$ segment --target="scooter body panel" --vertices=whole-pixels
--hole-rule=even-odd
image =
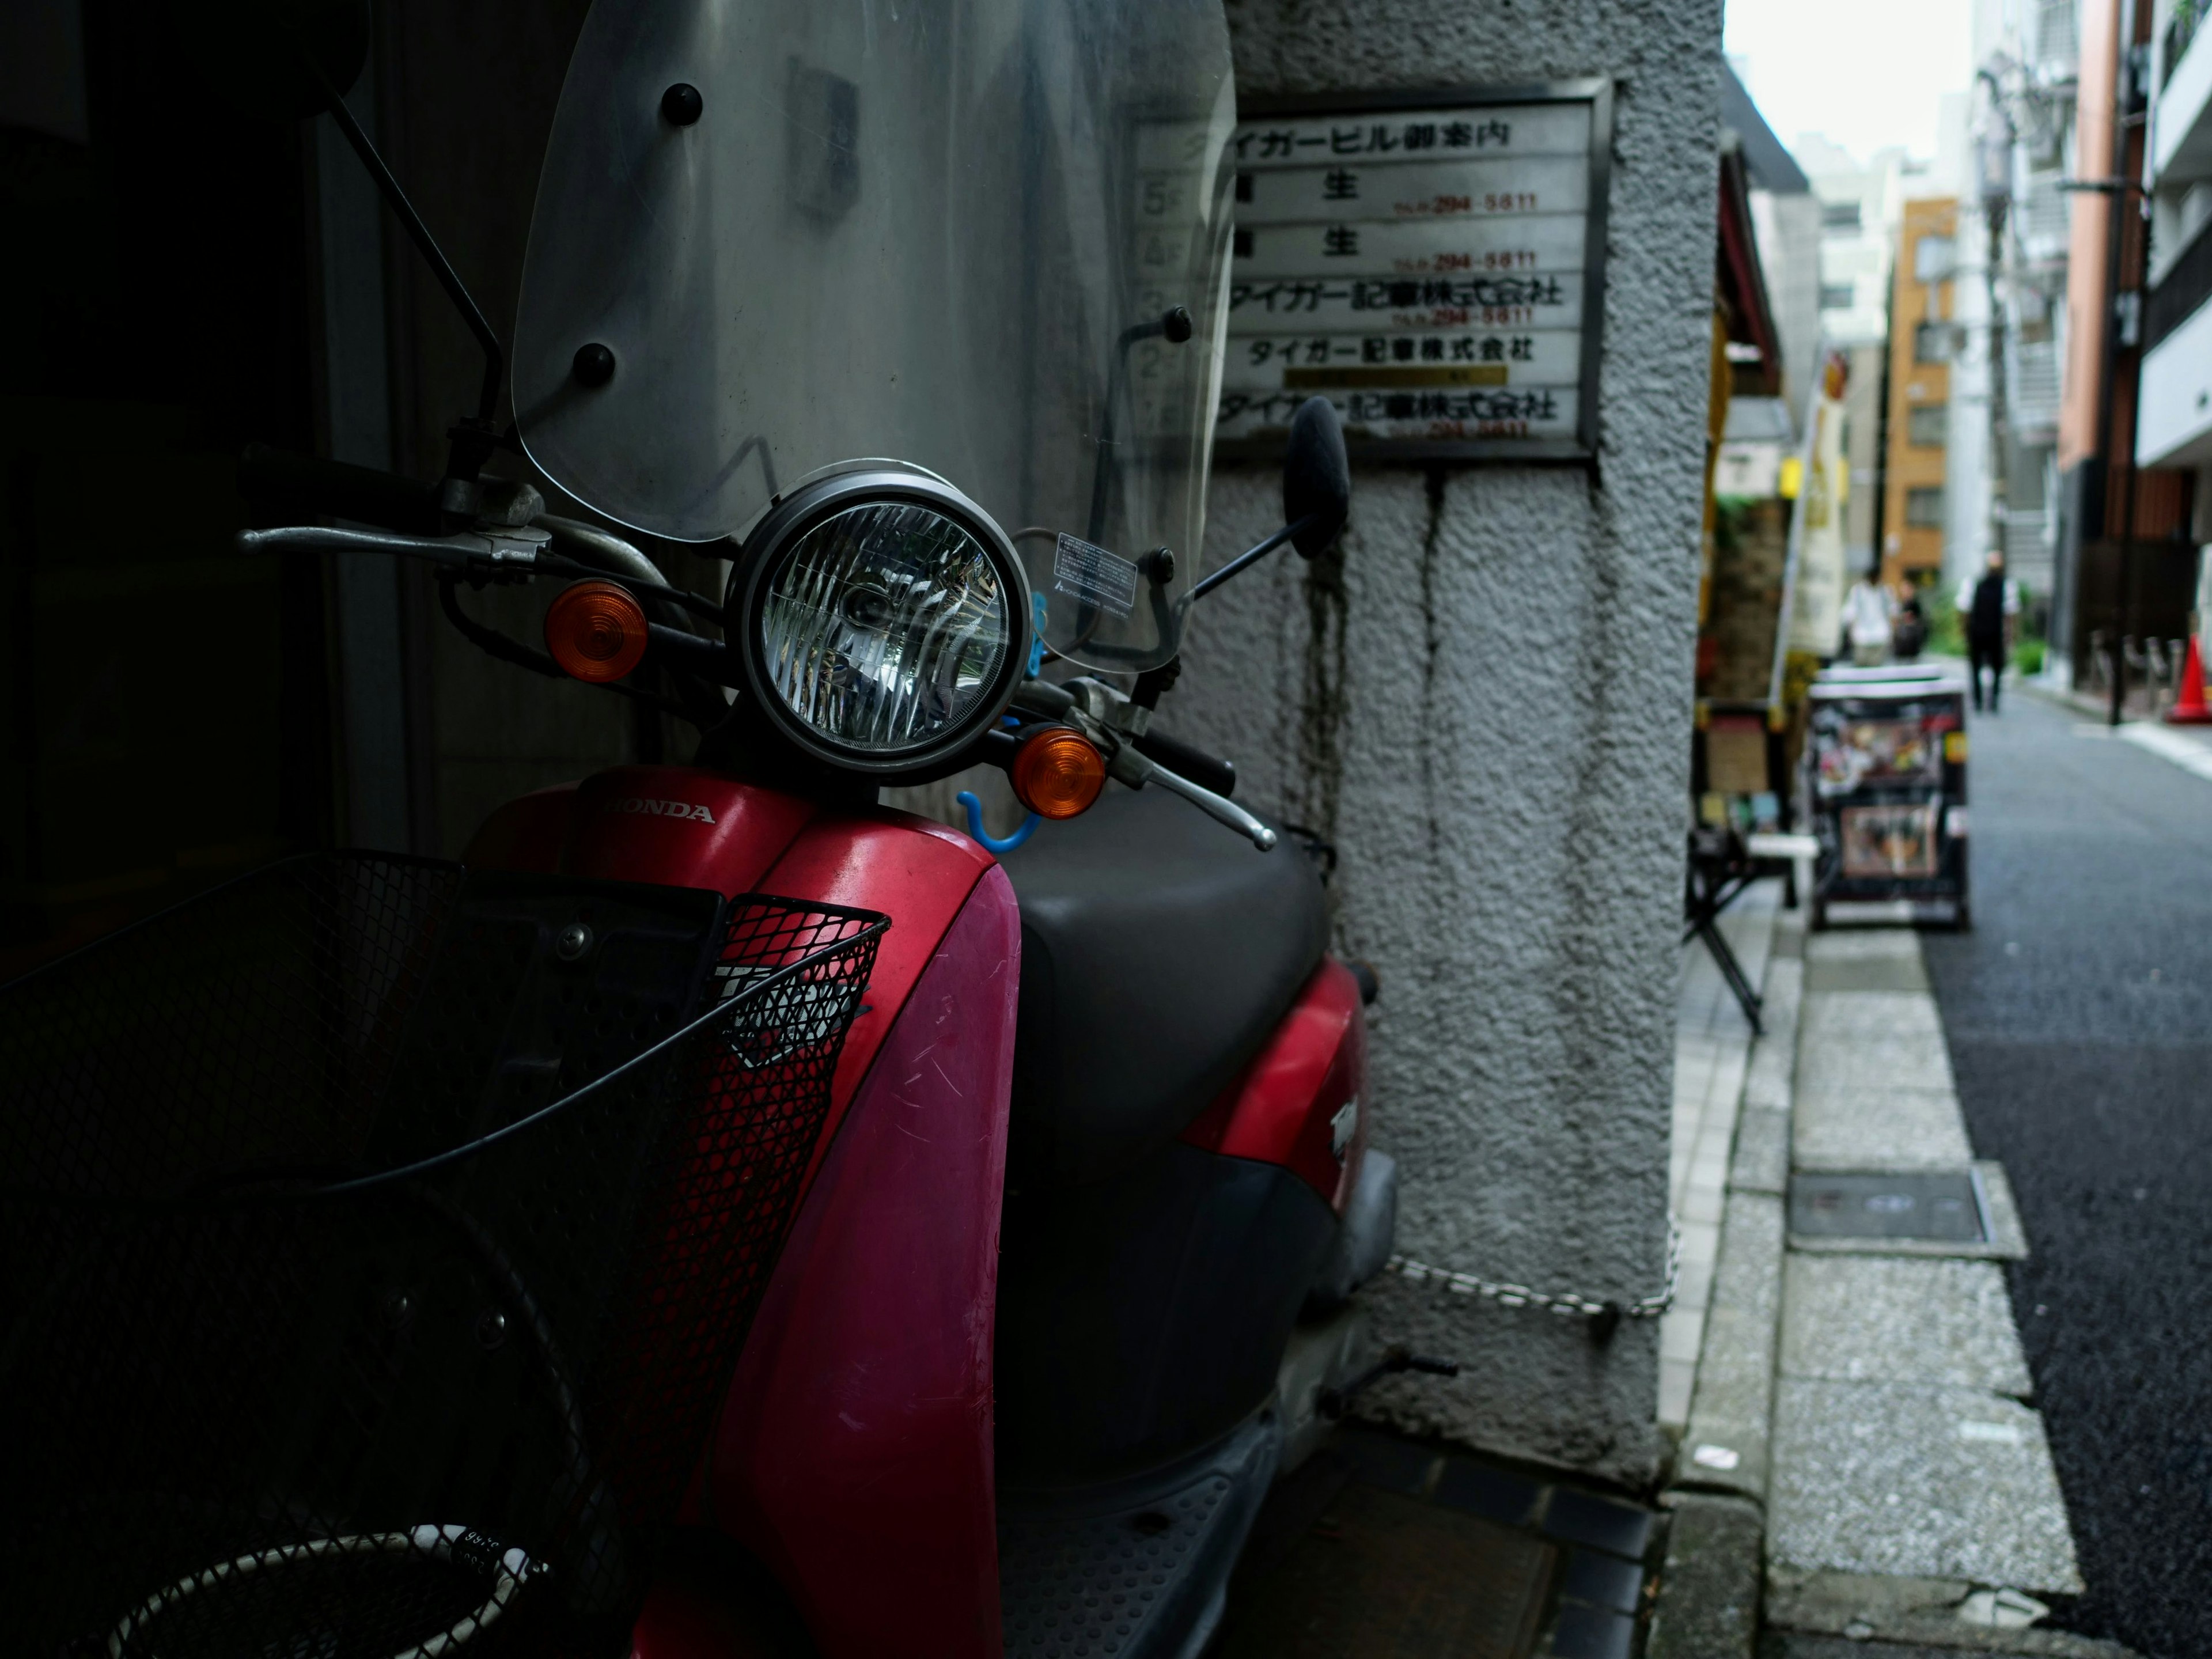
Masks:
[[[801,1210],[738,1366],[711,1455],[707,1502],[711,1519],[775,1569],[827,1659],[890,1653],[983,1658],[1000,1652],[992,1418],[993,1329],[1020,943],[1018,912],[1005,875],[991,868],[944,938],[881,1048]]]
[[[1362,1000],[1354,975],[1340,962],[1329,957],[1316,969],[1263,1050],[1183,1133],[1183,1141],[1219,1154],[1286,1167],[1316,1191],[1340,1217],[1356,1182],[1366,1127],[1359,1103],[1365,1087],[1366,1041]]]

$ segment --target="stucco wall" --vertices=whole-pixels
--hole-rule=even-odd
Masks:
[[[1340,946],[1376,963],[1383,986],[1374,1023],[1373,1135],[1403,1170],[1399,1249],[1420,1260],[1500,1279],[1632,1302],[1664,1280],[1668,1143],[1716,204],[1718,0],[1523,4],[1504,0],[1231,0],[1241,93],[1497,83],[1608,74],[1618,87],[1599,465],[1361,469],[1341,553],[1308,566],[1288,555],[1202,606],[1163,726],[1239,759],[1240,795],[1317,830],[1341,849],[1335,888]],[[1656,1324],[1628,1322],[1600,1346],[1582,1322],[1386,1278],[1376,1299],[1387,1334],[1467,1363],[1458,1382],[1404,1381],[1376,1389],[1364,1409],[1407,1428],[1640,1480],[1656,1469]],[[1218,562],[1278,522],[1277,478],[1245,468],[1216,474],[1208,542]]]

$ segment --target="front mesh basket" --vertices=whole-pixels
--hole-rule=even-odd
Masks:
[[[228,885],[0,990],[0,1542],[12,1650],[37,1654],[357,1656],[621,1651],[655,1537],[672,1522],[790,1222],[830,1108],[831,1079],[886,924],[878,915],[764,897],[474,871],[426,861],[343,854],[289,861]]]

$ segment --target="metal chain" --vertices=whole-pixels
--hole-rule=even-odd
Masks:
[[[1598,1300],[1574,1292],[1545,1293],[1521,1285],[1486,1279],[1476,1274],[1430,1265],[1401,1255],[1391,1257],[1387,1268],[1411,1282],[1437,1281],[1456,1294],[1479,1296],[1509,1308],[1537,1307],[1563,1316],[1655,1318],[1668,1311],[1674,1300],[1679,1277],[1680,1247],[1680,1231],[1670,1224],[1667,1271],[1662,1291],[1628,1304]]]

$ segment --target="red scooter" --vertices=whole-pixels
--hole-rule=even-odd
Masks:
[[[569,71],[541,184],[516,331],[514,430],[490,422],[499,359],[436,486],[264,453],[241,469],[248,496],[325,520],[242,533],[250,550],[392,554],[431,561],[454,625],[503,659],[647,700],[701,726],[692,765],[618,768],[501,806],[453,865],[360,854],[295,860],[201,897],[2,990],[0,1403],[7,1409],[11,1619],[28,1650],[121,1655],[489,1653],[1196,1656],[1212,1637],[1254,1514],[1364,1380],[1420,1360],[1370,1354],[1353,1293],[1390,1255],[1395,1170],[1366,1146],[1363,969],[1333,958],[1316,858],[1233,801],[1234,771],[1154,726],[1195,600],[1286,541],[1310,557],[1338,534],[1350,483],[1334,412],[1314,398],[1288,429],[1283,530],[1200,580],[1205,465],[1226,311],[1233,90],[1218,0],[921,0],[905,7],[671,0],[593,9]],[[880,788],[999,767],[1030,819],[1006,840],[888,810]],[[324,7],[287,39],[396,204],[398,190],[342,109],[348,38]],[[552,578],[543,652],[471,617],[471,589]],[[723,594],[674,588],[638,543],[702,543],[730,562]],[[589,523],[483,470],[504,445],[594,513]]]

